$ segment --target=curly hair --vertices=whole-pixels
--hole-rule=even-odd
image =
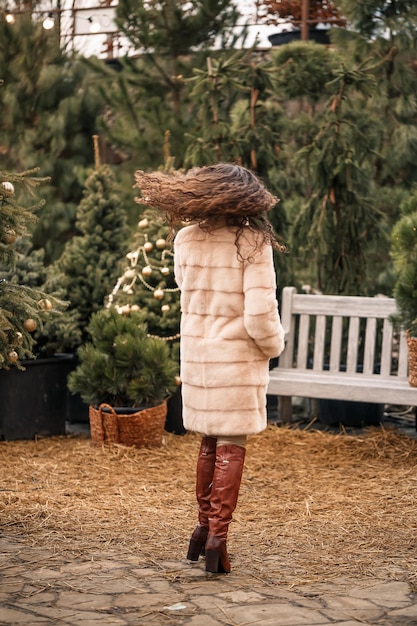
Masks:
[[[244,229],[248,226],[262,235],[262,241],[279,250],[285,249],[276,239],[272,225],[265,215],[280,200],[268,191],[260,179],[251,171],[241,166],[227,163],[219,163],[214,165],[193,168],[184,173],[177,172],[169,173],[158,171],[149,173],[139,170],[135,172],[135,185],[141,192],[141,197],[134,198],[136,202],[156,208],[164,213],[173,231],[179,222],[193,222],[208,231],[214,230],[221,223],[237,227],[237,242]]]

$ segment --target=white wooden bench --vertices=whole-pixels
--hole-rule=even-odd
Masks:
[[[268,395],[278,397],[280,422],[290,422],[292,418],[292,396],[316,399],[344,400],[417,407],[417,389],[408,384],[408,350],[404,332],[395,333],[389,318],[397,310],[394,298],[299,294],[294,287],[287,287],[283,290],[281,302],[281,319],[286,335],[286,346],[279,360],[278,366],[270,371]]]

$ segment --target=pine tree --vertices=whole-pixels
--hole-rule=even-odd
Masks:
[[[184,145],[184,133],[192,123],[196,113],[188,99],[189,88],[186,79],[192,75],[193,68],[204,66],[206,50],[218,45],[232,47],[234,39],[234,28],[240,15],[231,0],[199,0],[193,3],[192,10],[180,0],[164,0],[158,4],[134,0],[120,0],[117,9],[119,31],[131,46],[129,57],[119,58],[119,71],[115,72],[105,68],[101,63],[91,62],[100,77],[106,77],[101,86],[108,105],[101,121],[107,137],[113,145],[129,154],[139,169],[157,168],[161,162],[164,133],[170,131],[173,151],[177,156],[177,167],[182,165]]]
[[[0,170],[0,265],[1,269],[0,290],[0,368],[7,369],[13,364],[22,369],[21,360],[35,357],[34,351],[35,343],[33,333],[42,326],[63,304],[55,298],[41,289],[18,283],[12,280],[18,258],[15,243],[18,238],[28,236],[30,227],[36,220],[36,213],[43,205],[45,201],[39,201],[27,206],[22,204],[24,196],[34,198],[34,189],[47,180],[36,176],[38,170],[34,169],[17,174]]]
[[[127,315],[135,311],[143,311],[146,316],[146,322],[149,334],[166,342],[169,347],[171,356],[178,359],[179,355],[180,292],[175,282],[173,267],[173,252],[171,244],[167,240],[170,230],[154,211],[147,209],[142,213],[139,221],[133,249],[126,255],[128,264],[123,273],[118,279],[108,299],[108,306],[113,305],[120,314]]]
[[[47,290],[50,295],[62,302],[62,308],[59,312],[59,315],[53,314],[48,315],[42,325],[38,325],[32,336],[35,341],[33,351],[36,358],[48,358],[60,353],[72,353],[73,345],[81,342],[81,333],[78,314],[76,310],[68,310],[65,301],[65,293],[60,285],[56,283],[53,290],[48,277],[54,268],[45,264],[45,249],[37,249],[33,247],[32,237],[22,237],[17,240],[15,249],[18,254],[17,261],[13,270],[0,272],[0,278],[4,278],[14,285],[24,284],[29,287],[43,291]],[[51,290],[47,287],[51,286]]]
[[[62,50],[56,32],[44,30],[36,14],[31,15],[31,7],[37,3],[26,3],[24,10],[16,12],[14,24],[9,24],[4,18],[0,19],[0,79],[4,80],[0,93],[0,150],[4,167],[11,171],[23,171],[39,164],[40,175],[50,177],[50,184],[45,191],[46,204],[35,225],[32,240],[35,248],[44,248],[46,264],[58,258],[67,239],[74,234],[75,210],[82,197],[82,181],[80,175],[93,160],[93,149],[90,139],[92,134],[97,132],[96,120],[102,109],[103,103],[95,83],[91,80],[87,66],[81,59],[68,51]],[[8,9],[14,4],[9,2]],[[17,3],[20,10],[22,3]]]
[[[274,92],[274,69],[270,61],[266,61],[252,50],[221,54],[214,58],[208,57],[205,69],[194,69],[194,78],[190,80],[192,87],[189,97],[197,112],[194,124],[194,132],[186,135],[188,142],[185,158],[185,165],[202,165],[220,161],[236,162],[254,171],[279,198],[283,196],[278,173],[282,166],[280,155],[282,140],[282,110],[271,97]],[[279,202],[269,215],[280,240],[287,242],[288,225],[284,202]],[[291,281],[289,265],[283,255],[276,255],[276,262],[280,285],[287,284]]]
[[[128,316],[120,315],[113,306],[96,312],[92,316],[87,329],[91,339],[78,349],[79,364],[69,377],[69,388],[74,393],[79,393],[85,402],[92,405],[107,403],[115,407],[146,407],[155,406],[163,402],[176,388],[177,363],[170,358],[168,345],[161,339],[149,337],[144,312],[131,311]]]
[[[115,177],[109,165],[102,165],[96,158],[96,167],[89,175],[85,183],[84,196],[77,209],[76,227],[78,234],[68,241],[61,256],[51,269],[48,283],[53,289],[61,288],[69,304],[67,309],[77,313],[81,338],[79,342],[74,337],[73,351],[87,338],[86,328],[93,313],[103,308],[106,297],[119,277],[121,264],[128,248],[131,230],[127,222],[126,212],[115,190]]]
[[[407,199],[400,205],[401,217],[394,226],[392,233],[391,249],[396,275],[394,294],[397,304],[399,313],[397,318],[412,337],[417,337],[417,185],[415,185]]]
[[[417,180],[415,164],[417,159],[417,131],[415,121],[417,113],[417,104],[415,96],[417,85],[416,40],[415,34],[417,26],[417,6],[414,0],[399,0],[395,2],[389,2],[385,0],[371,0],[365,3],[352,0],[339,0],[341,9],[349,21],[350,26],[349,30],[340,29],[334,32],[334,42],[358,63],[365,59],[373,59],[374,62],[389,58],[379,69],[375,76],[375,87],[373,100],[368,101],[367,106],[373,118],[383,120],[385,132],[380,138],[375,159],[375,172],[378,184],[382,188],[378,198],[385,213],[389,212],[393,224],[398,217],[398,208],[401,201],[400,192],[393,196],[391,189],[400,186],[409,190]],[[387,202],[391,198],[392,206]]]
[[[294,225],[294,241],[303,257],[315,265],[317,286],[323,293],[363,294],[369,286],[367,281],[368,247],[379,240],[383,216],[375,201],[373,190],[373,156],[380,129],[379,121],[371,119],[367,111],[356,106],[358,93],[362,94],[365,100],[372,95],[375,85],[375,75],[380,69],[381,63],[364,62],[356,67],[340,66],[329,88],[333,90],[328,106],[321,117],[318,132],[309,145],[298,152],[297,159],[310,185],[310,193],[302,209],[296,217]]]

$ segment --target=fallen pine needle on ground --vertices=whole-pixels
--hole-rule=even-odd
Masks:
[[[249,438],[244,473],[238,505],[229,532],[229,548],[234,567],[244,568],[248,576],[273,584],[299,584],[330,580],[342,576],[385,576],[407,582],[417,591],[417,440],[392,430],[377,428],[365,430],[358,435],[338,434],[313,430],[306,431],[270,425],[262,434]],[[26,441],[0,442],[0,532],[28,543],[63,552],[86,555],[112,547],[138,556],[142,562],[184,560],[190,535],[198,519],[194,491],[195,467],[200,438],[192,434],[177,436],[166,432],[162,447],[147,450],[117,445],[95,446],[87,436],[72,436]]]

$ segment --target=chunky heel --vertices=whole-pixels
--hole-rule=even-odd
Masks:
[[[191,537],[187,554],[187,559],[191,561],[198,561],[199,557],[205,555],[205,544],[207,539],[208,531],[207,527],[201,526],[197,526]]]
[[[225,541],[219,538],[209,535],[206,546],[206,571],[212,573],[230,573],[231,570]]]
[[[187,554],[187,559],[191,561],[198,561],[199,557],[204,555],[205,550],[204,549],[204,544],[200,541],[191,538],[189,544],[189,546]]]
[[[226,574],[225,570],[220,559],[220,552],[217,550],[206,550],[206,572],[209,572],[213,574]]]

